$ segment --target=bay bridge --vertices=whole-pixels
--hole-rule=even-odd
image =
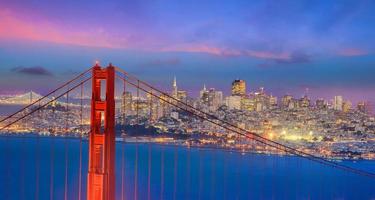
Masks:
[[[35,166],[33,167],[35,182],[28,186],[22,176],[30,173],[30,166],[26,166],[23,162],[16,166],[20,169],[20,181],[15,184],[11,184],[13,175],[5,174],[2,188],[16,185],[20,192],[14,197],[6,191],[11,188],[3,190],[4,199],[80,199],[98,200],[129,199],[126,189],[125,167],[126,155],[124,143],[127,133],[121,125],[121,135],[116,138],[117,120],[124,125],[127,119],[125,111],[116,115],[115,83],[122,83],[123,95],[127,91],[133,89],[137,96],[134,100],[139,101],[142,94],[147,95],[150,100],[148,117],[146,120],[140,113],[139,102],[136,103],[135,113],[136,119],[131,121],[135,129],[148,121],[154,120],[153,101],[156,100],[169,107],[185,113],[186,116],[210,123],[230,133],[235,133],[237,137],[250,142],[253,152],[260,150],[307,160],[325,167],[368,179],[370,182],[375,180],[375,174],[369,170],[360,169],[342,163],[318,156],[313,153],[289,146],[240,127],[213,114],[199,109],[142,80],[120,68],[110,64],[106,68],[97,64],[43,96],[8,116],[0,120],[0,129],[3,145],[7,144],[12,137],[18,137],[22,139],[21,149],[27,139],[35,140]],[[142,160],[137,146],[134,153],[134,159],[132,199],[178,199],[177,189],[178,185],[177,176],[178,154],[174,154],[173,173],[173,188],[163,188],[165,179],[164,175],[171,166],[165,166],[163,153],[159,159],[161,173],[158,185],[152,182],[151,167],[153,158],[152,146],[148,147],[147,158],[147,170],[141,170],[141,166],[137,166]],[[45,138],[39,134],[16,133],[21,127],[33,126],[38,127],[37,123],[43,123],[48,127],[49,135],[55,135],[60,137],[48,137],[51,141],[64,140],[63,169],[55,173],[55,161],[61,159],[53,149],[49,154],[49,173],[45,172],[40,160],[47,155],[39,149]],[[69,186],[73,178],[68,175],[70,171],[72,152],[67,141],[72,138],[79,144],[74,158],[78,160],[77,173],[77,179],[74,179],[75,188]],[[91,91],[89,121],[85,122],[84,111],[85,107],[83,98],[85,86],[91,82]],[[42,111],[58,101],[62,102],[60,112],[54,111],[52,116],[45,115]],[[5,160],[2,165],[6,171],[11,169],[12,152],[4,152]],[[80,94],[80,102],[73,104],[70,97],[73,92]],[[160,195],[156,198],[152,193],[154,186],[160,186]],[[63,173],[62,183],[56,183],[55,177],[57,173]],[[57,125],[50,123],[48,118],[62,119]],[[145,181],[138,180],[144,175],[139,172],[147,172],[147,177]],[[171,197],[164,194],[164,190],[173,190]],[[62,191],[55,191],[56,184],[61,184]],[[48,184],[42,184],[41,179],[48,177]],[[26,150],[21,156],[21,161],[25,160]],[[73,116],[79,119],[78,123],[72,120]],[[116,154],[120,146],[121,156]],[[195,165],[189,159],[189,167]],[[189,198],[205,198],[198,195]],[[35,128],[32,132],[43,132]],[[121,163],[120,168],[116,169],[117,163]],[[215,192],[209,198],[216,199],[220,197],[214,198]],[[32,188],[28,193],[25,188]],[[73,113],[69,111],[74,110],[79,112]],[[186,192],[191,189],[183,188]],[[198,177],[197,183],[201,184]],[[215,180],[210,183],[215,185]],[[189,182],[189,187],[194,184]],[[256,186],[247,188],[250,190]],[[251,176],[246,178],[251,180]]]

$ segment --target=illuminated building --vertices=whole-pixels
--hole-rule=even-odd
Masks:
[[[204,83],[203,89],[200,91],[200,95],[199,97],[201,100],[203,96],[208,92]]]
[[[335,96],[333,102],[333,109],[335,110],[342,111],[343,105],[343,100],[342,96]]]
[[[269,98],[269,102],[270,106],[275,107],[276,107],[278,102],[277,101],[277,97],[276,96],[272,96],[272,94]]]
[[[210,88],[208,91],[205,86],[205,84],[203,88],[200,92],[200,103],[203,108],[207,108],[208,110],[212,112],[217,110],[223,103],[223,94],[221,91],[217,91],[213,88]]]
[[[245,96],[246,94],[246,84],[244,80],[237,79],[232,82],[232,95],[235,96]]]
[[[237,109],[237,110],[241,109],[241,97],[239,96],[232,96],[234,95],[226,97],[226,105],[227,105],[229,109]]]
[[[159,108],[158,110],[159,104],[156,97],[155,97],[150,94],[145,95],[147,96],[147,101],[149,105],[148,112],[149,110],[149,116],[151,121],[155,121],[160,117],[159,112]]]
[[[311,106],[310,105],[310,100],[306,95],[300,99],[299,102],[299,107],[304,108]]]
[[[174,77],[173,84],[172,97],[177,98],[178,94],[178,90],[177,85],[176,77]]]
[[[360,112],[369,114],[371,111],[371,107],[369,103],[365,101],[362,101],[357,104],[357,108]]]
[[[215,111],[222,105],[223,93],[221,91],[217,91],[213,88],[211,88],[208,92],[207,99],[208,107],[210,111]]]
[[[122,95],[121,110],[123,115],[131,115],[133,110],[132,106],[133,102],[132,93],[127,91],[125,91]]]
[[[158,114],[159,115],[158,118],[159,118],[163,116],[165,116],[169,114],[171,110],[170,111],[171,107],[170,104],[167,102],[171,102],[171,98],[166,95],[164,95],[164,94],[160,96],[159,103],[160,107],[159,105]]]
[[[254,111],[255,109],[255,102],[254,98],[249,98],[245,97],[247,98],[242,98],[241,101],[241,109],[243,110]]]
[[[180,90],[182,91],[177,91],[177,99],[183,102],[186,102],[187,98],[187,92],[185,91]]]
[[[286,95],[282,97],[281,104],[282,108],[288,108],[290,103],[291,103],[291,102],[293,98],[291,95]]]
[[[317,98],[315,105],[317,109],[323,109],[327,108],[327,103],[324,99],[320,98],[318,100]]]
[[[351,110],[352,104],[350,101],[344,101],[342,108],[343,112],[347,113],[348,112]]]

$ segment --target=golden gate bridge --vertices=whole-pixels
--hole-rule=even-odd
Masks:
[[[110,64],[106,67],[102,67],[97,64],[38,99],[14,113],[0,120],[1,127],[0,131],[6,137],[13,134],[13,126],[21,126],[28,123],[28,119],[34,115],[39,115],[38,118],[43,118],[40,111],[59,99],[65,99],[65,126],[62,131],[66,133],[71,131],[72,122],[68,120],[71,118],[69,110],[70,108],[69,95],[75,90],[80,90],[81,97],[79,118],[80,123],[75,130],[79,135],[80,141],[79,158],[80,162],[79,167],[80,174],[78,179],[79,185],[77,199],[81,199],[83,190],[81,173],[82,169],[82,141],[83,137],[87,137],[89,142],[88,149],[88,164],[86,194],[87,199],[92,200],[110,200],[115,199],[116,177],[115,170],[116,118],[115,84],[117,80],[123,83],[123,88],[124,92],[130,87],[135,88],[137,93],[136,104],[136,120],[135,124],[140,124],[139,101],[140,93],[144,93],[150,97],[158,100],[174,108],[188,113],[191,117],[195,117],[208,122],[229,132],[235,133],[240,137],[253,142],[255,146],[300,157],[339,170],[341,170],[361,176],[375,178],[375,174],[371,172],[351,167],[316,155],[310,152],[306,152],[267,138],[239,127],[232,123],[224,120],[215,115],[196,108],[186,102],[182,101],[144,81],[143,81],[121,69]],[[89,130],[85,130],[83,120],[83,101],[84,85],[90,81],[91,79],[91,105]],[[67,188],[67,167],[69,160],[67,154],[65,154],[65,188]],[[35,200],[39,197],[39,188],[38,181],[36,181]],[[150,121],[152,117],[152,101],[151,99],[149,113]],[[51,197],[53,200],[53,185],[50,189]],[[64,199],[68,199],[67,189],[64,193]],[[124,199],[124,192],[122,188],[121,195],[121,199]],[[123,173],[121,176],[121,184],[124,184]],[[51,127],[52,132],[56,132],[55,127]],[[135,190],[136,192],[138,183],[135,181]],[[135,193],[134,199],[138,199],[137,192]],[[120,116],[123,121],[125,120],[125,116]],[[38,177],[41,171],[37,171]],[[150,188],[150,182],[146,187]],[[123,157],[121,162],[124,162]]]

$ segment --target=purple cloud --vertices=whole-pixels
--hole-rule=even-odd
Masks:
[[[142,66],[159,66],[157,67],[162,66],[175,66],[181,64],[181,60],[178,58],[167,58],[165,59],[157,59],[151,60],[146,63],[142,64]]]
[[[311,56],[303,52],[293,52],[288,58],[274,59],[275,62],[281,64],[294,64],[307,63],[311,61]]]
[[[53,76],[53,74],[48,70],[41,66],[26,67],[20,66],[18,67],[12,68],[11,71],[17,73],[30,75],[45,76]]]
[[[289,57],[283,58],[277,58],[269,59],[264,62],[259,64],[258,66],[261,67],[267,67],[272,66],[278,64],[299,64],[310,63],[312,60],[310,55],[300,51],[295,51],[288,56]]]

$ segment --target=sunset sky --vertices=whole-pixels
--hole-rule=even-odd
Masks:
[[[179,87],[186,90],[195,97],[204,83],[209,87],[214,87],[228,94],[232,80],[238,78],[246,80],[250,91],[262,86],[275,95],[292,94],[299,98],[308,87],[311,96],[331,98],[335,95],[341,95],[355,102],[362,99],[375,102],[375,1],[327,1],[280,1],[230,0],[186,1],[142,0],[138,1],[118,0],[103,1],[93,0],[68,0],[62,1],[38,0],[0,0],[0,94],[33,90],[44,93],[92,65],[97,59],[104,65],[110,62],[137,76],[162,88],[169,86],[176,74]]]

